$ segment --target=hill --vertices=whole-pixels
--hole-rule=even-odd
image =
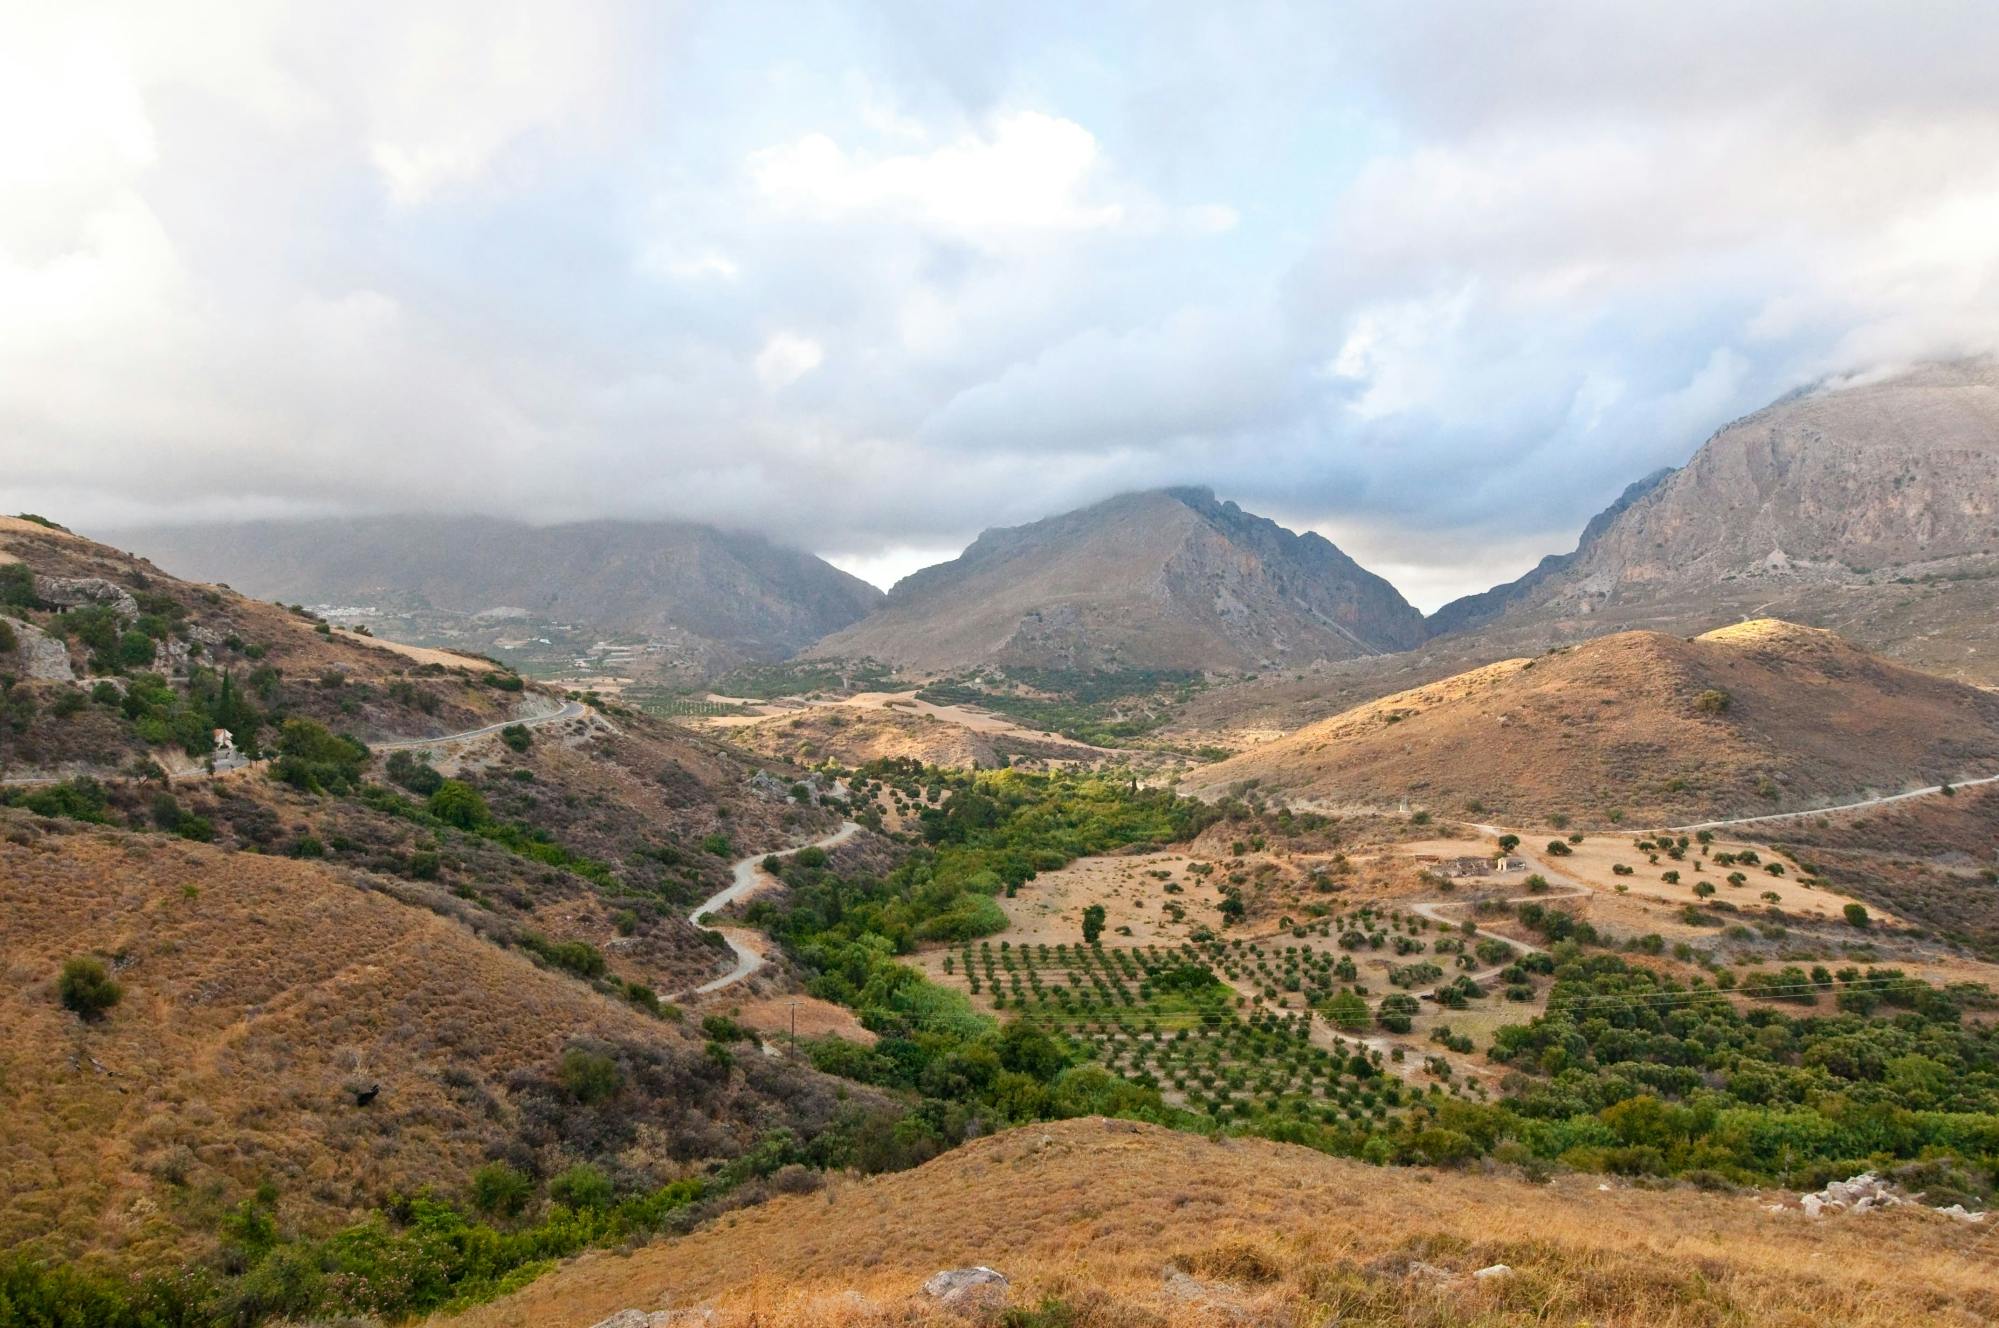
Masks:
[[[1999,628],[1999,359],[1973,359],[1815,385],[1721,429],[1681,469],[1642,480],[1589,525],[1575,553],[1550,558],[1515,582],[1445,605],[1428,622],[1437,634],[1475,632],[1507,647],[1628,627],[1697,631],[1735,617],[1771,614],[1840,631],[1856,642],[1937,672],[1991,682]]]
[[[1295,798],[1389,804],[1405,800],[1452,815],[1540,820],[1557,813],[1600,825],[1614,810],[1641,824],[1788,810],[1999,771],[1999,696],[1872,657],[1822,630],[1762,619],[1685,640],[1650,632],[1616,633],[1532,659],[1511,659],[1370,702],[1187,776],[1187,786],[1214,793],[1255,780],[1264,791]]]
[[[917,671],[940,672],[977,665],[1056,670],[1238,670],[1407,649],[1425,637],[1421,617],[1387,582],[1363,569],[1321,536],[1295,534],[1202,490],[1174,489],[1130,494],[1021,527],[987,530],[956,560],[918,571],[895,586],[880,611],[812,647],[813,655],[871,657]]]
[[[554,624],[587,629],[571,646],[587,646],[593,634],[657,640],[669,661],[705,677],[747,660],[779,659],[862,617],[882,600],[879,590],[811,555],[750,535],[681,522],[599,521],[543,526],[476,517],[395,517],[121,529],[115,536],[183,576],[228,583],[256,595],[289,601],[367,607],[416,618],[434,636],[480,642],[550,636]]]
[[[386,736],[420,738],[504,721],[522,710],[553,709],[559,702],[529,693],[518,678],[486,659],[411,648],[334,628],[321,619],[246,598],[223,587],[194,584],[165,575],[149,561],[35,522],[0,517],[0,673],[10,681],[0,699],[0,772],[8,780],[119,767],[134,758],[151,759],[173,773],[196,768],[214,755],[214,728],[230,729],[242,750],[254,753],[259,737],[273,741],[280,717],[311,718],[368,740]]]
[[[1828,1321],[1869,1326],[1971,1323],[1999,1312],[1976,1228],[1908,1210],[1810,1222],[1755,1195],[1615,1187],[1575,1177],[1540,1186],[1500,1175],[1374,1168],[1281,1143],[1186,1134],[1126,1122],[1085,1119],[1024,1127],[968,1144],[912,1172],[831,1186],[825,1193],[778,1200],[730,1223],[621,1255],[587,1255],[505,1299],[443,1322],[468,1328],[586,1328],[623,1309],[688,1308],[713,1323],[867,1326],[965,1322],[924,1302],[918,1287],[936,1270],[986,1264],[1012,1278],[1009,1300],[1021,1323],[1176,1327],[1230,1323],[1346,1322],[1493,1326],[1546,1319],[1619,1326]],[[1479,1281],[1468,1274],[1499,1263],[1512,1273]]]
[[[735,1157],[776,1124],[811,1138],[844,1110],[829,1081],[775,1062],[732,1071],[703,1052],[701,1035],[531,959],[525,949],[496,946],[480,907],[437,887],[401,887],[353,868],[242,853],[173,837],[38,819],[0,808],[0,965],[10,977],[0,995],[0,1113],[8,1123],[0,1159],[0,1250],[24,1243],[64,1259],[96,1252],[138,1267],[212,1248],[219,1218],[265,1185],[274,1187],[273,1217],[285,1230],[324,1231],[424,1185],[460,1194],[476,1168],[496,1158],[541,1176],[589,1161],[629,1185],[658,1185],[698,1171],[698,1162]],[[82,1022],[55,999],[59,972],[70,958],[101,957],[124,990],[107,1017]],[[601,1097],[564,1079],[564,1058],[577,1050],[611,1060],[622,1087]]]

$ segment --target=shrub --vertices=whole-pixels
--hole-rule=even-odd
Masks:
[[[272,767],[272,777],[305,792],[332,793],[347,791],[357,784],[369,754],[366,746],[351,738],[333,734],[313,721],[295,717],[285,721],[280,731],[277,760]]]
[[[484,800],[476,789],[461,781],[445,779],[429,797],[427,806],[430,813],[445,823],[467,831],[477,830],[491,818]]]
[[[473,1204],[482,1212],[495,1216],[516,1217],[526,1206],[533,1193],[533,1186],[528,1177],[502,1162],[493,1162],[479,1168],[473,1175],[471,1193]]]
[[[585,1104],[599,1103],[613,1096],[622,1085],[622,1074],[616,1062],[606,1055],[581,1048],[570,1048],[564,1055],[560,1069],[560,1080],[564,1088],[578,1101]]]
[[[500,730],[501,741],[510,749],[517,753],[526,752],[531,745],[532,737],[530,730],[523,724],[516,723],[508,725]]]
[[[588,1163],[579,1163],[553,1178],[549,1184],[549,1195],[555,1201],[576,1209],[598,1210],[608,1207],[614,1195],[614,1188],[609,1178],[598,1168]]]
[[[1716,716],[1726,713],[1731,707],[1732,699],[1728,692],[1718,689],[1709,689],[1700,693],[1694,700],[1694,709],[1699,714]]]
[[[122,988],[112,977],[102,962],[92,957],[75,957],[65,962],[58,984],[61,1003],[87,1021],[99,1018],[122,999]]]
[[[1573,850],[1568,842],[1559,839],[1549,841],[1546,852],[1552,856],[1564,856],[1571,855]]]
[[[1843,909],[1843,915],[1846,922],[1851,926],[1858,929],[1864,929],[1871,926],[1871,918],[1866,908],[1858,903],[1847,903]]]

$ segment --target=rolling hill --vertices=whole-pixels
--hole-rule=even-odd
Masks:
[[[212,1248],[215,1218],[266,1183],[277,1188],[276,1215],[285,1226],[322,1231],[426,1184],[457,1193],[479,1165],[499,1157],[548,1175],[585,1160],[655,1185],[687,1173],[690,1161],[734,1156],[777,1122],[810,1136],[841,1110],[830,1083],[777,1064],[734,1076],[703,1054],[700,1035],[484,938],[479,907],[437,888],[414,907],[352,868],[241,853],[173,837],[45,820],[0,808],[0,962],[10,977],[0,998],[0,1110],[8,1124],[0,1159],[0,1250],[23,1244],[67,1259],[96,1251],[139,1266]],[[82,1023],[54,999],[60,969],[76,956],[102,956],[125,992],[103,1019]],[[599,1102],[581,1101],[562,1081],[564,1056],[577,1047],[617,1062],[627,1088]]]
[[[1505,1175],[1371,1167],[1288,1144],[1180,1133],[1128,1122],[1084,1119],[1027,1126],[973,1142],[915,1170],[776,1201],[732,1223],[623,1254],[585,1255],[510,1297],[438,1323],[471,1328],[589,1328],[624,1310],[661,1313],[653,1322],[861,1327],[966,1323],[921,1295],[921,1283],[937,1270],[985,1264],[1008,1276],[1009,1323],[1200,1328],[1223,1324],[1345,1323],[1491,1326],[1541,1321],[1558,1305],[1562,1321],[1634,1328],[1709,1323],[1837,1322],[1862,1328],[1978,1321],[1998,1311],[1976,1228],[1909,1211],[1817,1223],[1767,1209],[1768,1196],[1617,1187],[1577,1176],[1538,1186]],[[1498,1264],[1509,1272],[1479,1280],[1469,1274]]]
[[[1366,571],[1320,536],[1295,534],[1198,489],[1172,489],[1130,494],[1021,527],[987,530],[958,559],[913,573],[895,586],[881,610],[814,645],[812,655],[869,657],[924,673],[982,665],[1049,670],[1238,670],[1407,649],[1425,637],[1421,616],[1386,581]]]
[[[1372,701],[1187,776],[1187,788],[1214,793],[1249,783],[1289,798],[1423,806],[1451,815],[1540,820],[1557,813],[1599,825],[1614,811],[1641,825],[1788,810],[1999,771],[1999,696],[1878,659],[1822,630],[1758,619],[1687,640],[1650,632],[1618,633],[1530,659],[1515,658]]]

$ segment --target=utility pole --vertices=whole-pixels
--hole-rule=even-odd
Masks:
[[[790,1013],[790,1049],[794,1054],[796,1047],[796,1020],[797,1002],[793,998],[789,1003]]]

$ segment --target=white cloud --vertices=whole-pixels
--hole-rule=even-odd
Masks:
[[[779,332],[769,337],[755,358],[754,364],[757,377],[767,389],[776,390],[787,386],[818,368],[824,359],[824,348],[814,339],[790,332]]]
[[[1123,202],[1092,198],[1092,187],[1100,183],[1101,161],[1098,142],[1086,128],[1070,120],[1034,111],[1015,111],[998,117],[987,132],[964,134],[932,150],[874,157],[851,154],[825,133],[811,133],[789,144],[757,151],[749,159],[749,172],[757,188],[773,205],[825,220],[872,213],[957,236],[992,241],[1010,232],[1103,230],[1118,226],[1128,215]]]
[[[547,516],[662,514],[712,518],[881,560],[954,546],[974,532],[1137,485],[1205,481],[1250,506],[1339,532],[1434,591],[1568,545],[1582,519],[1639,473],[1683,457],[1715,424],[1819,373],[1999,343],[1999,91],[1990,79],[1999,11],[1847,10],[1833,23],[1805,0],[1725,7],[1556,0],[1525,13],[1481,4],[1200,7],[1101,12],[1085,31],[1028,6],[962,19],[815,5],[781,26],[738,6],[676,14],[635,2],[310,6],[275,0],[191,0],[175,5],[84,2],[0,9],[0,415],[9,503],[74,517],[433,506]]]

